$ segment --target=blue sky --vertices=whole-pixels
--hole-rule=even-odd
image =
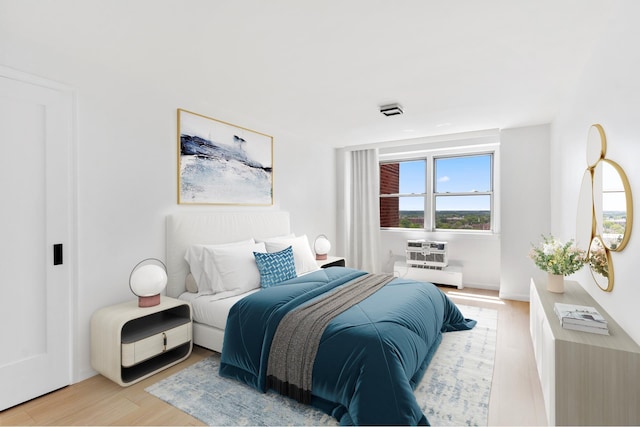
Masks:
[[[437,193],[458,192],[491,191],[491,155],[479,155],[474,156],[443,158],[436,159],[436,179],[435,184]],[[400,193],[404,194],[419,193],[425,193],[425,160],[401,162],[400,177]],[[457,197],[452,196],[446,197],[438,197],[436,210],[490,210],[490,197],[485,195]],[[418,197],[414,198],[400,198],[400,210],[424,210],[423,198]]]

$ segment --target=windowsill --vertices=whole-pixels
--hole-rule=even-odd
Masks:
[[[380,229],[381,233],[397,234],[404,235],[411,239],[416,239],[445,240],[500,240],[500,233],[477,231],[479,232],[473,232],[458,230],[448,230],[426,231],[423,229],[390,229]]]

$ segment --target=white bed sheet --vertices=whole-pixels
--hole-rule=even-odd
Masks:
[[[232,306],[238,301],[246,296],[259,291],[261,289],[255,289],[239,295],[232,296],[225,298],[220,298],[215,295],[204,295],[198,296],[198,294],[186,292],[180,295],[179,299],[190,302],[192,307],[193,321],[200,323],[219,329],[224,330],[226,326],[227,317]]]

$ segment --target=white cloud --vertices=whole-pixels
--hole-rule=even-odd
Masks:
[[[440,178],[439,177],[438,182],[446,182],[450,181],[450,178],[448,176],[444,176]]]

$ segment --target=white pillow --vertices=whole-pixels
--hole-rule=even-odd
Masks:
[[[260,287],[260,275],[253,252],[266,252],[265,243],[262,242],[251,245],[211,248],[205,249],[210,252],[216,267],[220,275],[223,291],[242,291],[246,292]]]
[[[292,246],[297,276],[320,269],[315,259],[315,257],[311,249],[306,235],[302,235],[294,238],[279,238],[271,240],[265,242],[266,246],[267,252],[277,252],[285,249],[289,246]]]
[[[254,238],[256,242],[265,242],[277,240],[286,239],[291,239],[296,237],[294,233],[289,233],[291,234],[276,236],[265,238]]]
[[[192,273],[189,273],[186,278],[185,281],[185,286],[187,291],[191,293],[198,293],[199,291],[197,283]]]
[[[224,244],[210,245],[204,245],[200,244],[189,247],[185,255],[185,259],[189,265],[192,274],[197,285],[199,295],[209,295],[217,293],[221,291],[222,287],[220,283],[220,278],[210,254],[204,249],[209,248],[241,246],[250,246],[256,243],[253,239],[246,240]]]

